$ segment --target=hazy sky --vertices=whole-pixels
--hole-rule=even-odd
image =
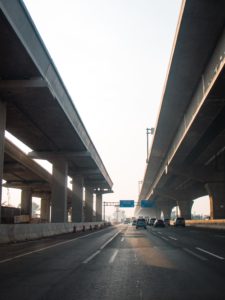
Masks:
[[[114,184],[113,188],[114,194],[104,195],[104,201],[118,201],[122,199],[129,199],[138,200],[138,181],[143,180],[146,164],[146,128],[155,126],[161,99],[162,91],[164,83],[180,8],[181,0],[26,0],[25,3],[44,42],[51,56],[97,150]]]

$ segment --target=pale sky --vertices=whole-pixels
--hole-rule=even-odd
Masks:
[[[155,127],[161,100],[162,92],[179,14],[181,0],[24,0],[26,5],[39,32],[56,66],[82,120],[114,184],[113,188],[114,193],[103,196],[103,201],[118,201],[122,199],[138,200],[138,181],[143,180],[146,164],[146,127]]]

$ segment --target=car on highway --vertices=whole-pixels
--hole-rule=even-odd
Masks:
[[[175,217],[174,224],[175,227],[180,226],[185,227],[185,219],[182,217],[177,217],[176,219]]]
[[[136,225],[136,229],[140,228],[138,227],[142,228],[147,229],[147,227],[146,220],[144,218],[140,218],[139,220],[138,218]]]
[[[166,226],[170,226],[170,219],[169,218],[165,218],[164,221],[164,222]]]
[[[165,227],[165,224],[163,220],[161,219],[156,219],[153,226],[156,227]]]
[[[138,221],[134,220],[132,222],[132,226],[136,226],[137,222]]]
[[[149,226],[153,226],[156,219],[157,218],[150,218],[149,222],[148,223]]]

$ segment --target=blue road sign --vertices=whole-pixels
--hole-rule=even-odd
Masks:
[[[120,207],[126,208],[127,207],[134,207],[134,200],[120,200]]]
[[[151,208],[155,206],[155,202],[151,200],[152,201],[148,200],[141,200],[141,207],[146,208]]]

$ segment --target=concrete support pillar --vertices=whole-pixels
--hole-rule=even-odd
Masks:
[[[172,210],[175,205],[172,203],[168,201],[166,201],[162,203],[161,202],[160,206],[163,213],[164,219],[167,218],[171,219],[169,218],[171,218],[171,214]]]
[[[44,195],[41,199],[41,219],[44,221],[49,222],[50,220],[50,194],[48,194]]]
[[[93,220],[93,189],[89,187],[85,187],[85,222],[92,222]]]
[[[59,222],[68,222],[67,207],[67,183],[68,167],[68,163],[63,159],[58,159],[53,162],[52,187],[52,212],[51,221],[52,223]]]
[[[28,189],[23,189],[21,195],[21,214],[24,215],[30,215],[28,216],[32,217],[32,192],[31,188],[26,188]]]
[[[151,218],[152,217],[156,217],[156,209],[154,208],[144,208],[143,213],[139,215],[143,215],[144,217],[147,216]]]
[[[154,209],[155,211],[155,216],[153,216],[157,218],[155,219],[160,219],[161,217],[161,212],[162,212],[161,208],[160,203],[157,202]]]
[[[84,181],[82,176],[75,176],[77,177],[73,177],[72,186],[72,222],[83,222],[84,217],[83,214],[83,187]]]
[[[224,219],[225,217],[225,182],[220,182],[222,183],[209,183],[205,185],[206,188],[209,194],[210,202],[210,215],[211,219]]]
[[[159,219],[161,218],[161,209],[158,205],[155,209],[155,216],[158,220]]]
[[[96,196],[96,221],[102,221],[102,193],[97,193]]]
[[[5,134],[6,118],[6,106],[5,102],[0,101],[0,224],[1,222],[1,211],[2,193],[2,185],[3,175],[4,157],[4,138]]]
[[[181,217],[183,217],[188,220],[192,219],[191,218],[191,214],[192,206],[194,201],[192,200],[178,200],[177,203],[178,201],[179,210],[180,208],[180,213]]]

